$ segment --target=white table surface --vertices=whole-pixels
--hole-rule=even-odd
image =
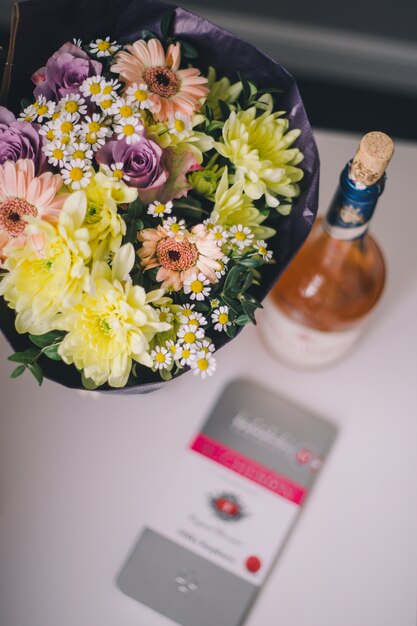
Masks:
[[[248,328],[218,354],[218,370],[213,378],[205,382],[187,374],[154,395],[122,397],[73,392],[48,381],[40,388],[28,374],[15,381],[8,380],[12,365],[5,360],[10,351],[3,337],[0,341],[0,626],[167,626],[171,622],[119,592],[114,578],[154,505],[169,485],[177,461],[226,381],[240,375],[251,376],[339,424],[340,435],[300,519],[247,620],[246,626],[329,626],[415,626],[417,578],[417,267],[416,257],[417,211],[417,145],[398,141],[386,188],[371,227],[385,250],[389,270],[387,288],[371,329],[357,349],[347,358],[332,368],[308,374],[290,370],[274,361],[261,345],[255,327]],[[322,163],[321,207],[329,203],[341,168],[357,147],[358,136],[316,131]]]

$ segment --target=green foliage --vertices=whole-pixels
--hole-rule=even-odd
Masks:
[[[136,241],[137,231],[144,229],[144,222],[140,217],[142,214],[144,209],[144,205],[139,198],[132,202],[129,206],[127,212],[122,216],[126,224],[126,233],[123,239],[123,244],[128,243],[134,244]]]
[[[52,360],[57,361],[62,360],[58,350],[60,344],[65,334],[63,331],[53,331],[40,335],[35,335],[29,334],[28,337],[35,347],[31,347],[24,351],[14,353],[8,357],[9,361],[21,364],[11,373],[11,378],[16,378],[21,375],[27,370],[35,377],[39,385],[41,385],[44,377],[42,368],[38,361],[41,356],[44,355]]]
[[[174,19],[175,15],[175,7],[165,12],[161,20],[160,25],[161,32],[162,36],[166,39],[170,39]]]

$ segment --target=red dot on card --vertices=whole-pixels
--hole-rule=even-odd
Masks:
[[[252,573],[256,573],[261,567],[261,562],[259,558],[255,556],[251,556],[246,559],[245,564],[248,571]]]

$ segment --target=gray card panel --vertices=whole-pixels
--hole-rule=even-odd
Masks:
[[[147,527],[141,536],[118,579],[118,586],[123,592],[183,626],[238,626],[242,621],[257,592],[257,587],[157,533]]]
[[[336,436],[336,429],[334,425],[310,412],[304,407],[300,407],[260,385],[249,380],[241,379],[230,383],[225,389],[204,425],[202,432],[258,462],[306,487],[311,487],[316,475],[296,461],[296,454],[299,449],[306,448],[323,459],[330,448]]]

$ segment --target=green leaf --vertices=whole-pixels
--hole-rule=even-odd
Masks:
[[[136,219],[134,223],[134,228],[135,226],[136,231],[139,231],[143,229],[144,228],[144,224],[143,220],[139,219]]]
[[[165,369],[161,369],[159,372],[161,377],[164,381],[168,381],[172,379],[172,372],[169,370]]]
[[[23,374],[26,368],[26,365],[21,365],[17,367],[16,367],[11,374],[11,378],[14,379],[18,377]]]
[[[135,243],[136,239],[137,230],[136,225],[137,220],[143,209],[143,204],[137,200],[130,204],[127,214],[125,218],[126,226],[126,233],[123,239],[123,243]]]
[[[14,362],[26,364],[31,362],[38,355],[40,351],[36,348],[30,348],[25,351],[21,352],[17,352],[9,356],[7,360]]]
[[[200,203],[195,199],[190,196],[183,199],[174,201],[174,205],[175,213],[179,216],[189,217],[193,218],[198,219],[202,217],[204,213]]]
[[[43,352],[47,357],[53,360],[58,361],[62,360],[60,355],[58,352],[59,344],[55,344],[50,346],[49,346],[44,349]]]
[[[199,56],[199,54],[195,47],[188,42],[183,40],[178,40],[181,46],[181,51],[183,56],[188,59],[197,59]]]
[[[241,314],[243,315],[240,315],[234,320],[235,324],[240,325],[238,326],[243,326],[250,322],[251,321],[249,317],[245,314]]]
[[[252,273],[248,273],[243,284],[242,289],[242,293],[243,293],[252,285],[253,279],[253,275]]]
[[[224,285],[223,291],[227,291],[231,289],[236,285],[239,278],[240,276],[241,270],[237,265],[233,267],[230,270],[227,274]]]
[[[229,106],[225,101],[221,100],[219,100],[218,103],[221,113],[223,119],[228,119],[231,111]]]
[[[163,16],[160,23],[160,27],[162,35],[166,39],[171,36],[171,31],[173,22],[175,15],[175,10],[174,8],[167,11]]]
[[[24,98],[20,100],[20,106],[22,110],[31,105],[32,104],[31,100],[27,99],[28,98]]]
[[[29,370],[33,375],[37,381],[40,387],[43,381],[43,372],[41,367],[38,363],[34,362],[28,364],[27,367]]]
[[[142,30],[141,33],[141,39],[143,39],[146,41],[148,41],[150,39],[158,39],[157,35],[152,31],[146,30]]]
[[[246,268],[255,268],[260,266],[264,264],[264,261],[261,256],[257,255],[254,255],[254,256],[243,258],[239,260],[239,265],[240,265]]]
[[[224,122],[222,121],[212,121],[208,126],[207,130],[210,132],[220,129],[222,129],[224,125]]]
[[[203,112],[206,119],[210,122],[213,120],[213,112],[211,106],[206,103],[205,103],[203,108]]]
[[[60,341],[64,337],[65,333],[61,331],[52,331],[42,335],[35,335],[29,334],[29,337],[32,343],[41,348],[45,348],[45,347],[49,346],[55,342]]]
[[[234,338],[236,334],[236,326],[232,325],[230,326],[228,326],[225,330],[226,334],[231,338]]]

